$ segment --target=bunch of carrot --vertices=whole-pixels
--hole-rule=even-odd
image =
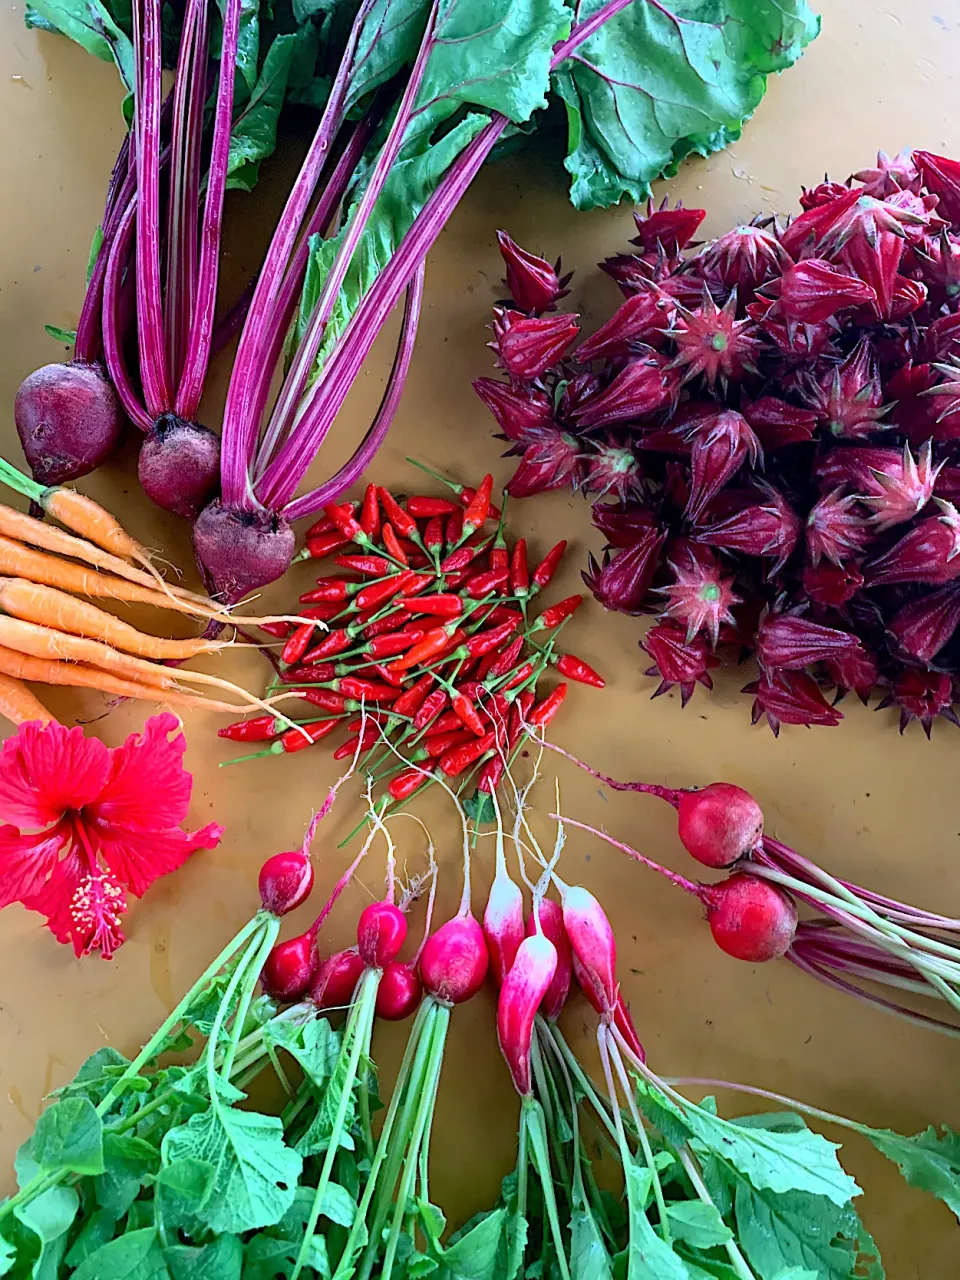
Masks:
[[[37,505],[57,525],[0,504],[0,714],[16,724],[54,718],[23,682],[96,689],[111,695],[230,712],[269,705],[228,681],[204,673],[171,669],[170,664],[224,648],[226,643],[199,638],[177,640],[148,635],[80,597],[156,606],[210,622],[270,621],[232,616],[206,597],[167,583],[157,572],[146,550],[101,506],[67,486],[41,487],[0,459],[0,481]],[[212,686],[237,700],[223,701],[186,688],[184,684]]]

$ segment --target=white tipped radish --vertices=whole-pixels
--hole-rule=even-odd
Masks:
[[[531,1043],[534,1020],[541,1003],[554,977],[557,966],[557,952],[552,942],[541,932],[523,939],[519,947],[514,962],[504,979],[499,995],[497,1011],[498,1040],[518,1093],[524,1098],[532,1093],[531,1066]]]

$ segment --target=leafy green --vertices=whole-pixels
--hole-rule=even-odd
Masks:
[[[371,8],[370,15],[362,30],[356,51],[346,100],[348,109],[356,106],[375,89],[388,81],[415,58],[422,37],[430,7],[428,0],[378,0]]]
[[[687,1280],[687,1272],[684,1263],[654,1230],[643,1208],[651,1187],[652,1175],[648,1168],[630,1162],[625,1168],[630,1206],[629,1239],[627,1250],[627,1280]]]
[[[258,180],[261,161],[273,153],[276,145],[278,119],[285,99],[292,64],[303,41],[309,38],[306,31],[276,36],[265,57],[259,75],[252,85],[249,99],[234,116],[227,167],[227,187],[251,191]]]
[[[103,61],[115,62],[128,89],[133,87],[133,47],[128,34],[120,27],[107,7],[99,0],[33,0],[26,14],[27,25],[62,34],[73,40],[94,56]]]
[[[13,1245],[5,1238],[0,1235],[0,1276],[7,1274],[11,1269],[15,1255],[15,1250]]]
[[[438,1275],[444,1280],[493,1280],[506,1215],[501,1208],[487,1215],[442,1251],[442,1262]]]
[[[136,1136],[111,1134],[107,1132],[103,1142],[104,1172],[94,1179],[94,1191],[100,1207],[117,1220],[124,1215],[149,1177],[157,1172],[160,1164],[160,1153],[155,1146]]]
[[[314,1198],[314,1188],[301,1185],[297,1190],[290,1208],[276,1225],[252,1237],[245,1246],[243,1280],[274,1280],[277,1275],[289,1276],[303,1241],[304,1226],[310,1214]],[[308,1250],[306,1266],[313,1269],[324,1280],[331,1275],[324,1235],[314,1234]]]
[[[85,1221],[81,1229],[72,1242],[64,1260],[68,1266],[74,1268],[80,1265],[89,1256],[113,1238],[117,1223],[116,1217],[103,1208],[94,1211]]]
[[[76,1097],[59,1100],[42,1112],[37,1122],[34,1133],[21,1150],[45,1173],[66,1172],[88,1175],[102,1174],[104,1170],[103,1125],[92,1103],[86,1098]]]
[[[240,1111],[215,1102],[208,1111],[192,1116],[187,1123],[168,1132],[163,1140],[162,1153],[165,1164],[187,1159],[206,1161],[213,1166],[215,1173],[212,1187],[205,1203],[196,1207],[203,1212],[207,1227],[216,1233],[246,1231],[277,1222],[292,1202],[302,1163],[298,1154],[285,1144],[280,1118],[251,1111]]]
[[[314,1018],[297,1027],[289,1022],[272,1022],[265,1027],[264,1038],[267,1043],[290,1054],[300,1066],[304,1073],[317,1088],[324,1088],[335,1066],[340,1048],[340,1037],[325,1018]]]
[[[940,1134],[931,1126],[926,1130],[911,1137],[906,1137],[889,1130],[863,1130],[873,1144],[889,1159],[897,1164],[904,1178],[910,1185],[934,1195],[941,1200],[960,1218],[960,1136],[944,1125]]]
[[[78,1194],[72,1187],[53,1187],[30,1202],[15,1209],[14,1214],[19,1221],[37,1239],[36,1254],[30,1273],[33,1280],[56,1280],[60,1264],[66,1250],[69,1231],[78,1212],[80,1203]]]
[[[110,1242],[89,1256],[74,1272],[73,1280],[119,1280],[170,1280],[156,1228],[148,1227],[130,1232]]]
[[[238,1236],[224,1234],[212,1243],[199,1247],[180,1245],[169,1246],[163,1252],[172,1280],[240,1280],[243,1263],[243,1248]]]
[[[671,1202],[667,1207],[667,1217],[671,1233],[675,1238],[698,1248],[707,1249],[725,1244],[733,1238],[733,1234],[723,1221],[716,1206],[697,1200]]]
[[[48,336],[61,343],[72,347],[76,340],[77,334],[77,330],[70,330],[49,324],[45,324],[44,329]]]
[[[589,1205],[581,1199],[573,1208],[569,1225],[570,1233],[570,1264],[571,1280],[612,1280],[612,1263],[604,1240]]]
[[[567,108],[569,150],[564,164],[571,176],[570,197],[578,209],[610,205],[625,197],[636,202],[649,194],[651,182],[692,152],[707,155],[735,139],[763,96],[767,74],[790,67],[819,30],[819,22],[804,0],[671,0],[667,3],[629,5],[586,41],[555,73],[554,87]],[[604,0],[585,0],[580,7],[581,21],[600,8]]]
[[[215,1173],[213,1165],[205,1160],[187,1158],[172,1161],[163,1168],[155,1182],[155,1199],[157,1222],[162,1225],[169,1238],[175,1238],[177,1232],[181,1231],[194,1238],[201,1236],[206,1224],[204,1209],[214,1185]]]

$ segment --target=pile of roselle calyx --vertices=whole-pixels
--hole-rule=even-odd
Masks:
[[[656,617],[641,643],[660,682],[654,697],[678,684],[685,705],[698,682],[709,688],[718,648],[754,655],[761,671],[743,690],[753,695],[753,722],[833,726],[843,718],[836,704],[849,691],[899,708],[901,732],[916,717],[928,735],[937,715],[953,720],[960,650],[960,353],[960,161],[909,149],[840,183],[827,180],[801,194],[802,213],[784,222],[760,217],[702,245],[692,240],[706,211],[664,205],[636,217],[636,251],[601,263],[626,298],[610,319],[577,347],[578,316],[555,311],[568,277],[500,234],[512,302],[495,307],[493,348],[508,381],[480,378],[474,385],[520,462],[508,489],[515,498],[569,485],[594,498],[593,521],[608,541],[600,563],[592,559],[584,580],[607,609]]]

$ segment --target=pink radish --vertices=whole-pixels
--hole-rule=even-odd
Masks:
[[[542,999],[540,1012],[551,1022],[558,1018],[566,1001],[572,980],[573,960],[570,942],[563,924],[563,915],[561,907],[551,899],[543,898],[538,907],[540,925],[543,933],[553,944],[556,951],[557,961],[554,976]],[[533,914],[527,919],[526,934],[532,937],[537,931]]]
[[[286,1003],[297,1000],[305,994],[315,975],[319,964],[316,949],[316,935],[312,929],[303,934],[279,943],[269,953],[260,978],[266,993],[275,999]]]
[[[320,1009],[343,1008],[351,1003],[356,986],[367,968],[355,947],[331,955],[321,962],[310,990],[309,999]]]
[[[498,828],[497,839],[497,867],[483,917],[483,929],[494,980],[498,987],[502,987],[506,975],[510,970],[524,937],[523,898],[522,891],[509,875],[503,851],[502,834]]]
[[[559,884],[562,902],[563,923],[575,957],[582,971],[578,978],[594,1004],[604,1012],[613,1011],[617,1000],[616,961],[616,944],[613,930],[598,900],[583,887]]]
[[[377,991],[375,1010],[377,1016],[388,1021],[402,1021],[414,1012],[422,999],[423,986],[414,966],[395,960],[384,966],[382,976]]]
[[[499,995],[497,1013],[498,1040],[518,1093],[524,1098],[532,1093],[531,1066],[530,1062],[532,1029],[539,1006],[553,979],[557,968],[557,951],[553,944],[543,933],[537,932],[521,941],[513,964],[504,979]]]
[[[704,865],[716,868],[728,867],[755,849],[763,837],[763,812],[752,796],[740,787],[719,781],[700,790],[680,792],[678,806],[678,834],[683,845],[692,856]]]
[[[482,928],[470,912],[452,918],[436,930],[426,941],[419,963],[420,975],[427,992],[438,1000],[451,1004],[463,1003],[472,998],[482,986],[488,970],[489,959]]]
[[[701,886],[700,893],[714,939],[723,951],[736,958],[751,962],[763,962],[781,957],[788,951],[793,941],[798,922],[797,910],[791,899],[778,888],[764,880],[742,873],[737,873],[716,886]]]
[[[357,936],[359,952],[366,965],[372,968],[385,969],[396,958],[407,936],[407,923],[403,912],[391,902],[383,901],[369,904],[361,914],[357,928]]]
[[[285,915],[303,903],[311,892],[314,881],[314,869],[306,848],[272,855],[261,867],[258,884],[262,904],[265,911],[277,916]]]

